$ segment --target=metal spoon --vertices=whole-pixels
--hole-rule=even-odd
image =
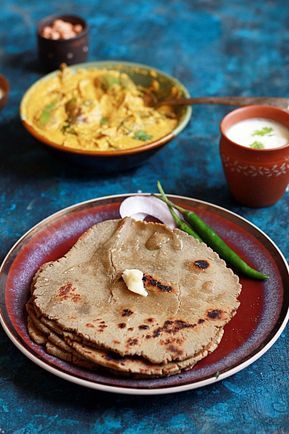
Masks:
[[[164,105],[182,106],[183,105],[206,104],[216,104],[232,106],[262,105],[267,105],[274,106],[287,109],[289,108],[289,98],[269,97],[249,97],[235,96],[217,97],[213,96],[211,97],[204,97],[182,98],[174,98],[162,100],[158,100],[156,101],[153,97],[151,100],[151,104],[147,104],[156,107]]]

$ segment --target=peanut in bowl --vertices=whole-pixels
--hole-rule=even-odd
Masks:
[[[46,145],[78,163],[91,166],[101,170],[120,170],[139,165],[172,139],[186,127],[191,115],[191,107],[172,108],[167,106],[155,108],[147,104],[146,96],[152,96],[159,100],[172,96],[189,96],[188,90],[174,78],[147,66],[125,62],[107,61],[81,64],[49,74],[30,87],[23,97],[20,108],[21,119],[26,129],[37,139]]]

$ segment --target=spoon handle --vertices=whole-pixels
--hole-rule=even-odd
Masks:
[[[269,105],[276,106],[282,108],[289,109],[289,98],[269,97],[247,97],[237,96],[217,97],[213,96],[211,97],[199,97],[187,98],[169,99],[161,101],[156,105],[181,105],[204,104],[218,104],[232,106],[261,105]]]

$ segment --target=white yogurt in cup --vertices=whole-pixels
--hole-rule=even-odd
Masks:
[[[251,105],[234,110],[225,116],[220,125],[221,134],[220,147],[220,154],[229,189],[236,200],[245,205],[252,207],[270,206],[282,197],[289,182],[289,111],[277,107],[261,105]]]
[[[227,137],[232,141],[240,145],[255,149],[272,149],[284,146],[289,143],[289,129],[280,123],[266,118],[259,118],[255,117],[242,120],[232,125],[226,132]]]

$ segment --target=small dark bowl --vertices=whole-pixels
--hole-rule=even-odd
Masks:
[[[0,88],[3,93],[2,97],[0,99],[0,111],[6,104],[8,99],[9,89],[9,83],[7,79],[2,75],[0,75]]]
[[[38,53],[39,61],[44,70],[51,71],[59,68],[62,63],[69,65],[85,62],[88,54],[88,28],[86,23],[81,17],[70,15],[62,15],[58,16],[50,16],[41,20],[38,26],[37,31]],[[57,18],[74,24],[79,24],[83,27],[83,31],[73,38],[65,39],[59,39],[55,40],[46,38],[42,36],[42,32],[43,28],[52,24]]]

